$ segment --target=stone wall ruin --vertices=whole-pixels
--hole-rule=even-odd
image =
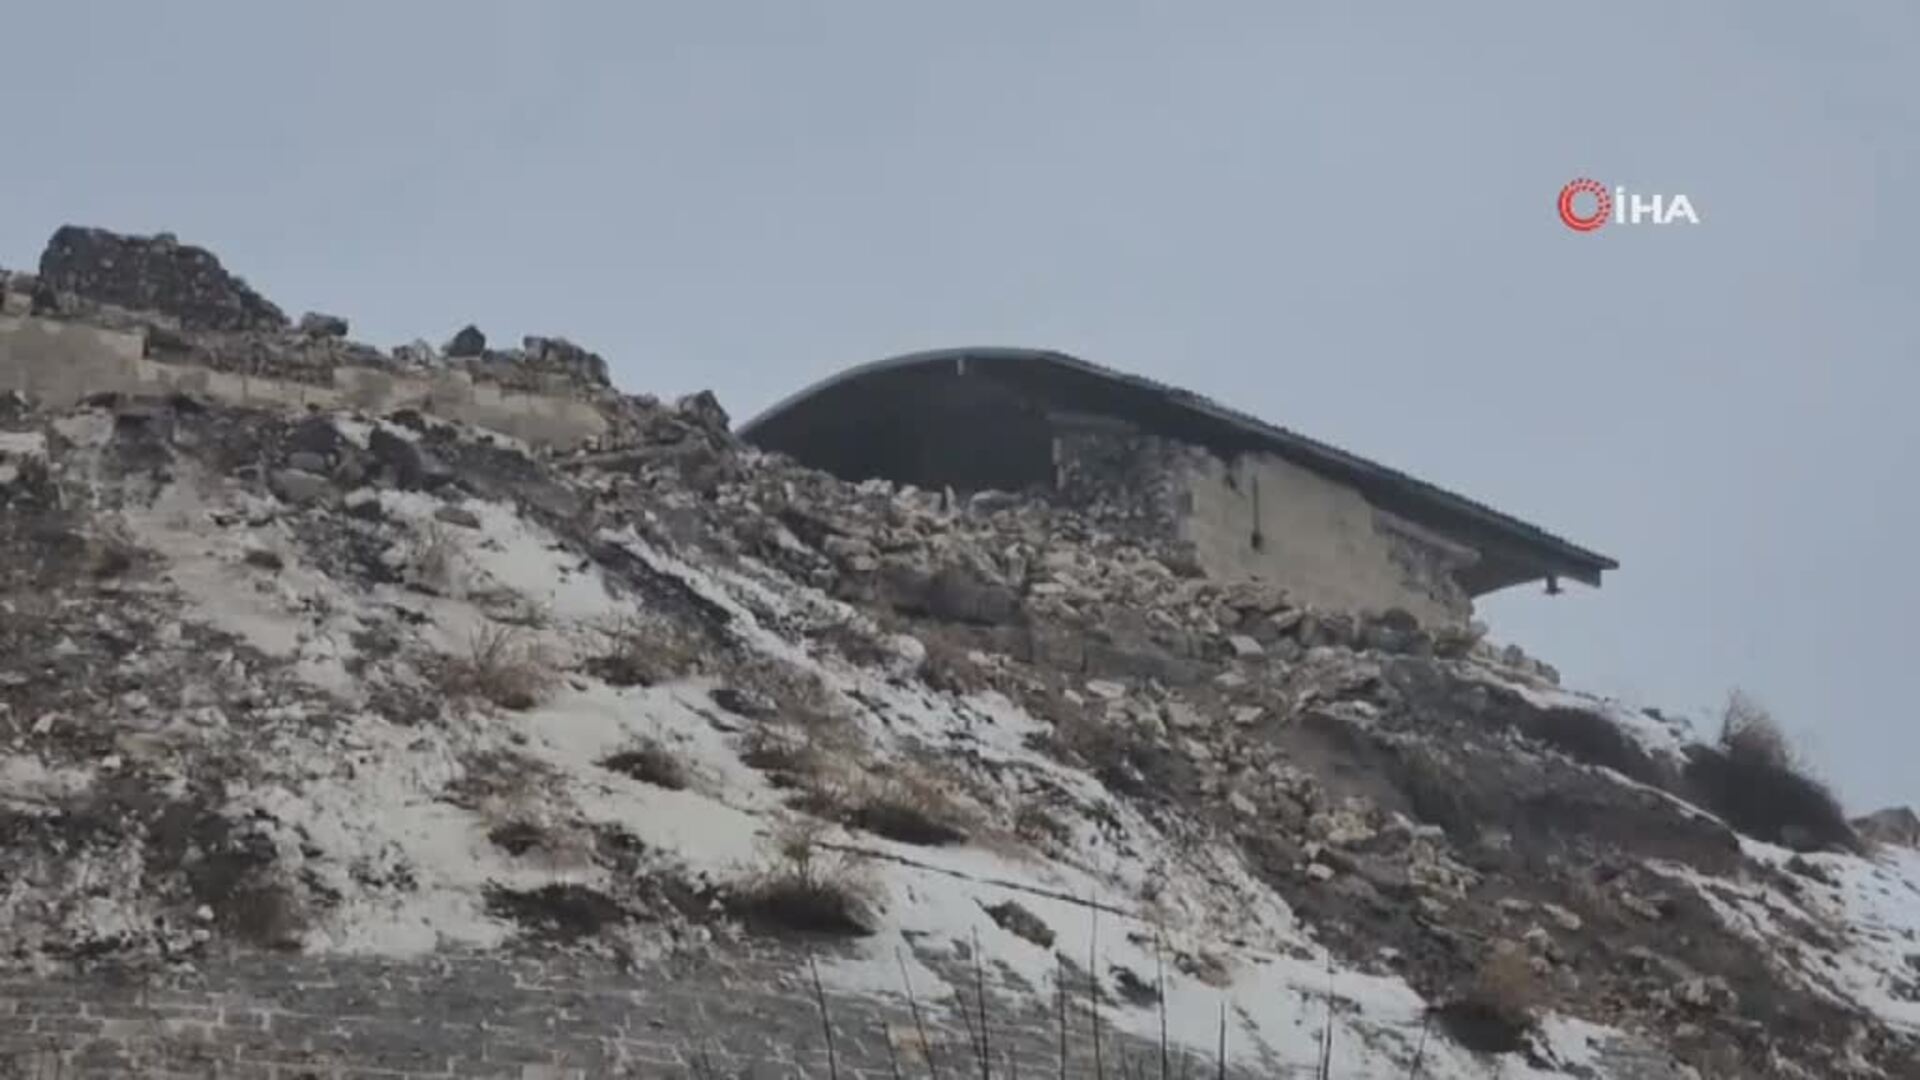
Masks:
[[[1119,421],[1064,417],[1056,426],[1055,461],[1058,497],[1104,521],[1153,538],[1176,541],[1189,552],[1194,570],[1222,580],[1260,580],[1280,586],[1301,603],[1338,610],[1377,611],[1400,608],[1431,624],[1461,624],[1472,616],[1472,602],[1454,575],[1475,560],[1476,552],[1375,507],[1356,491],[1270,453],[1245,452],[1231,457],[1142,431]]]
[[[456,358],[421,342],[388,352],[348,339],[346,319],[308,313],[297,324],[201,248],[181,244],[167,233],[146,239],[66,225],[55,233],[41,259],[39,275],[0,272],[0,393],[17,392],[45,406],[64,409],[101,393],[135,397],[183,393],[259,408],[347,408],[379,414],[406,408],[488,429],[537,447],[563,450],[618,445],[623,410],[604,359],[562,338],[528,336],[520,349],[469,348]]]

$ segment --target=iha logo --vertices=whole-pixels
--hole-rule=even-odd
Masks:
[[[1630,193],[1620,186],[1609,190],[1597,181],[1587,178],[1579,178],[1565,185],[1560,191],[1557,204],[1560,219],[1569,228],[1578,232],[1594,232],[1610,222],[1629,225],[1647,224],[1666,225],[1681,221],[1694,225],[1700,224],[1700,219],[1689,198],[1683,194],[1671,196]]]

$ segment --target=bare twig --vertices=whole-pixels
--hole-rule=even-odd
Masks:
[[[1059,1080],[1067,1080],[1069,1049],[1068,1033],[1066,965],[1064,955],[1056,954],[1056,992],[1058,1007],[1059,1037]]]
[[[1331,1080],[1331,1060],[1333,1039],[1334,987],[1334,973],[1332,957],[1328,956],[1328,988],[1326,997],[1327,1011],[1322,1041],[1318,1073],[1319,1080]]]
[[[1156,990],[1158,1000],[1159,1022],[1160,1027],[1159,1034],[1160,1080],[1170,1080],[1170,1064],[1168,1034],[1167,1003],[1167,988],[1161,935],[1155,934]]]
[[[904,961],[904,953],[897,947],[896,958],[900,968],[911,1012],[921,1044],[922,1051],[927,1060],[929,1071],[934,1080],[938,1080],[940,1073],[932,1042],[930,1038],[914,993],[907,967]]]
[[[990,1071],[991,1052],[989,1023],[987,1014],[983,964],[978,928],[974,927],[972,935],[973,943],[973,958],[979,1014],[981,1045],[981,1080],[991,1080]]]
[[[1216,1076],[1218,1080],[1226,1080],[1227,1074],[1227,1006],[1224,996],[1220,1003],[1216,1060],[1217,1064]]]
[[[1432,1011],[1427,1011],[1423,1017],[1420,1038],[1409,1074],[1409,1080],[1417,1080],[1423,1063],[1424,1051],[1428,1038],[1433,1016]]]
[[[828,1057],[830,1080],[838,1080],[836,1053],[829,1010],[814,955],[809,950],[808,961],[817,1002],[821,1015]]]
[[[1098,927],[1098,907],[1090,907],[1089,978],[1089,992],[1095,1071],[1097,1080],[1105,1080],[1104,1060],[1102,1051],[1099,1010],[1098,957],[1097,941]]]

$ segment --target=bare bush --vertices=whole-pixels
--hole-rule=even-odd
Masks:
[[[601,761],[600,766],[667,790],[682,790],[689,786],[691,777],[687,768],[676,755],[657,739],[648,738]]]
[[[1778,724],[1767,709],[1738,689],[1731,693],[1723,711],[1719,740],[1721,748],[1731,758],[1781,769],[1794,768],[1797,763],[1792,748]]]
[[[557,680],[553,659],[544,647],[513,628],[489,624],[472,634],[467,655],[455,658],[447,664],[443,674],[443,686],[450,696],[465,698],[477,697],[504,709],[523,710],[536,707],[552,692]]]
[[[731,897],[730,909],[750,925],[769,931],[842,936],[866,936],[873,933],[877,888],[865,867],[839,852],[830,851],[822,845],[825,823],[798,817],[778,827],[771,838],[769,863]]]
[[[932,775],[917,771],[857,785],[843,817],[847,825],[899,842],[924,846],[943,846],[964,842],[968,837],[971,816],[947,787]]]
[[[1694,798],[1717,813],[1734,829],[1754,838],[1806,851],[1834,847],[1858,850],[1861,844],[1836,797],[1801,761],[1770,712],[1737,690],[1730,698],[1723,715],[1719,745],[1695,748],[1691,751],[1684,775]]]
[[[702,668],[702,643],[699,637],[682,626],[664,617],[628,616],[616,622],[606,632],[611,644],[609,650],[587,662],[587,671],[616,687],[653,686],[695,673]]]
[[[1493,948],[1461,995],[1435,1010],[1436,1016],[1455,1041],[1468,1049],[1483,1053],[1506,1053],[1520,1050],[1536,1022],[1535,1009],[1541,998],[1541,989],[1525,951],[1508,942]]]

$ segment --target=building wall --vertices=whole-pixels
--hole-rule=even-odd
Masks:
[[[1354,490],[1271,454],[1247,453],[1229,461],[1206,450],[1140,432],[1119,422],[1063,417],[1056,420],[1055,456],[1058,493],[1068,504],[1093,509],[1106,520],[1128,523],[1149,534],[1185,541],[1200,570],[1223,580],[1258,578],[1280,584],[1303,603],[1335,609],[1375,611],[1401,607],[1428,623],[1458,623],[1472,616],[1471,601],[1454,578],[1454,570],[1473,561],[1476,553],[1376,509]]]
[[[134,395],[182,391],[233,404],[269,408],[353,408],[379,414],[408,407],[450,420],[473,424],[535,445],[568,448],[600,436],[610,428],[606,416],[591,403],[558,391],[531,393],[477,380],[464,371],[444,371],[430,377],[415,377],[371,367],[343,366],[333,368],[327,385],[221,371],[191,365],[161,363],[145,357],[142,335],[47,319],[0,315],[0,391],[17,390],[54,409],[68,407],[96,393],[113,392]]]

